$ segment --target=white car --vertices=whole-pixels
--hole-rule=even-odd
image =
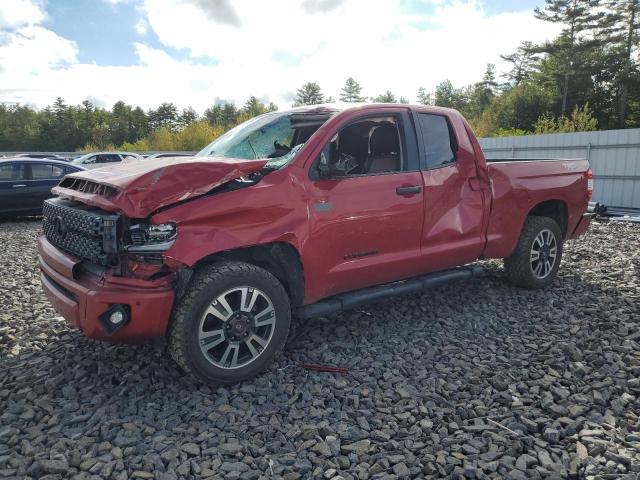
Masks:
[[[141,156],[135,153],[127,152],[94,152],[82,156],[73,160],[71,163],[77,165],[81,166],[87,169],[91,169],[113,165],[126,161],[133,161],[142,160]]]

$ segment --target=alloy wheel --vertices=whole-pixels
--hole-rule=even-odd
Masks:
[[[530,254],[530,265],[533,273],[538,279],[542,279],[548,276],[552,271],[555,265],[557,254],[557,242],[554,234],[550,229],[545,229],[540,231],[533,241]]]
[[[274,333],[275,323],[275,311],[271,299],[261,290],[247,286],[240,286],[228,290],[217,296],[206,309],[201,319],[198,332],[198,338],[201,351],[207,360],[219,368],[232,369],[246,366],[255,361],[268,346]]]

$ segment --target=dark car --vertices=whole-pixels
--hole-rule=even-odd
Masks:
[[[60,180],[66,174],[85,170],[81,167],[57,160],[49,159],[37,159],[21,157],[0,159],[0,216],[23,215],[35,215],[41,213],[44,200],[53,196],[51,190]]]

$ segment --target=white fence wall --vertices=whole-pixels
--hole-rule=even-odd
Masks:
[[[515,137],[499,137],[483,138],[479,140],[486,157],[493,158],[587,158],[590,162],[594,175],[594,196],[592,200],[614,208],[625,208],[640,209],[640,129],[625,129],[591,132],[534,135]]]

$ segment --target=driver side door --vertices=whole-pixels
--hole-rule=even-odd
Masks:
[[[423,213],[423,183],[420,171],[415,132],[405,109],[385,109],[385,114],[358,118],[346,125],[337,132],[340,146],[325,145],[323,152],[313,163],[309,172],[310,178],[307,186],[310,227],[309,237],[304,248],[304,262],[314,274],[307,279],[307,300],[314,301],[335,294],[410,277],[420,273],[415,260],[419,255]],[[371,164],[372,132],[383,127],[390,132],[394,126],[397,132],[400,147],[397,154],[401,157],[397,167],[373,173],[364,169],[363,165]],[[332,155],[331,151],[344,149],[357,158],[359,166],[343,176],[320,176],[317,170],[323,155]],[[346,129],[358,122],[371,122],[372,130],[360,129],[358,134],[348,138]],[[382,152],[380,157],[389,158],[395,152]]]

